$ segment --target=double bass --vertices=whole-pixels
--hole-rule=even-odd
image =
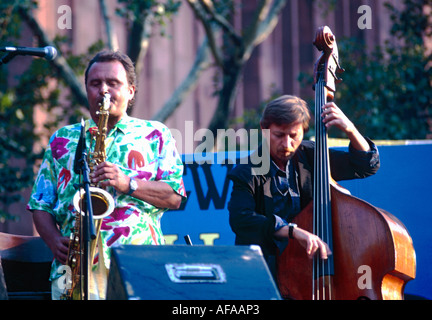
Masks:
[[[319,300],[355,300],[359,299],[388,300],[396,300],[403,299],[403,293],[406,283],[415,278],[416,266],[416,258],[411,237],[402,222],[388,212],[353,196],[332,180],[330,172],[326,128],[322,121],[322,106],[329,101],[333,100],[336,84],[340,82],[339,75],[343,70],[339,64],[339,55],[335,37],[327,26],[317,29],[314,45],[322,53],[315,64],[314,72],[316,144],[314,158],[314,185],[313,200],[291,221],[302,228],[318,236],[329,245],[332,254],[326,259],[321,259],[318,253],[313,259],[309,259],[304,248],[295,240],[290,241],[285,249],[277,258],[277,282],[281,295],[286,299]]]

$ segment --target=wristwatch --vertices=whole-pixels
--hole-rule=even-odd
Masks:
[[[289,223],[288,225],[289,229],[288,236],[289,234],[289,239],[293,239],[293,231],[295,227],[296,229],[297,225],[298,224],[293,223]]]
[[[131,195],[133,192],[137,190],[138,186],[137,182],[134,178],[130,178],[129,186],[129,190],[127,194],[127,195]]]

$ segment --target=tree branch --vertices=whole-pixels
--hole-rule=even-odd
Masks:
[[[215,62],[218,66],[223,67],[223,61],[222,54],[219,49],[215,37],[215,28],[211,26],[211,21],[206,16],[205,10],[203,8],[196,0],[186,0],[189,4],[194,12],[196,17],[201,21],[208,39],[209,46],[215,60]]]
[[[244,39],[245,45],[245,49],[243,59],[247,61],[255,47],[265,40],[268,36],[274,29],[278,22],[278,16],[286,4],[286,0],[262,0],[259,5],[256,16],[255,23],[250,27],[245,35]]]
[[[109,49],[113,50],[117,50],[118,49],[118,45],[117,40],[115,36],[115,34],[112,30],[111,21],[108,15],[108,9],[105,0],[99,0],[99,4],[101,11],[102,18],[104,22],[107,36],[107,40]]]
[[[145,15],[142,20],[134,19],[132,23],[132,27],[129,39],[128,55],[135,64],[136,75],[139,75],[143,67],[143,61],[148,51],[151,31],[151,18],[149,15]]]
[[[151,119],[156,120],[163,122],[170,116],[181,103],[187,93],[193,90],[196,86],[198,80],[201,73],[205,70],[211,65],[210,60],[210,56],[208,43],[208,39],[206,37],[198,50],[194,63],[190,71],[187,76],[184,80],[176,89],[169,99],[164,105]]]
[[[49,62],[55,66],[63,80],[70,86],[72,92],[80,104],[88,108],[88,102],[86,93],[81,83],[78,79],[76,75],[59,51],[57,57],[52,61]],[[29,10],[22,7],[19,7],[18,11],[23,20],[28,24],[30,28],[38,39],[40,46],[55,46],[53,42],[50,40],[46,34]]]
[[[242,39],[235,31],[234,27],[221,15],[216,12],[212,3],[210,0],[199,0],[199,1],[205,10],[210,16],[210,20],[212,20],[220,26],[232,39],[237,45],[241,45],[242,41]]]

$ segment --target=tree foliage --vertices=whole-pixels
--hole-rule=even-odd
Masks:
[[[341,64],[346,70],[342,76],[344,81],[339,85],[336,97],[337,102],[343,108],[348,117],[354,121],[361,132],[375,139],[388,139],[392,140],[409,139],[425,139],[431,134],[431,128],[429,122],[432,116],[430,107],[432,103],[432,54],[427,51],[424,39],[431,36],[430,22],[432,18],[432,14],[424,12],[424,5],[432,1],[412,0],[404,0],[404,6],[402,10],[398,10],[390,2],[386,3],[393,25],[390,33],[391,37],[384,45],[371,49],[358,41],[351,39],[339,40],[339,51],[342,58]]]
[[[11,204],[23,200],[20,192],[33,184],[35,166],[43,153],[34,151],[34,145],[43,136],[47,137],[61,124],[76,123],[85,114],[87,103],[86,94],[80,80],[88,62],[95,53],[105,47],[110,47],[111,43],[105,44],[101,41],[96,41],[85,54],[75,55],[68,51],[70,39],[66,37],[57,37],[51,40],[33,16],[32,11],[38,7],[38,0],[5,0],[0,3],[0,44],[5,45],[18,46],[23,26],[27,24],[39,46],[55,46],[59,52],[58,56],[53,62],[42,59],[32,59],[29,67],[12,82],[8,78],[8,68],[4,65],[0,66],[0,182],[0,221],[13,218],[8,209]],[[125,18],[131,26],[130,32],[134,45],[129,46],[129,55],[133,61],[142,59],[145,54],[148,40],[151,35],[151,28],[154,24],[163,25],[178,9],[180,1],[170,0],[166,1],[146,0],[118,0],[121,6],[117,13]],[[36,135],[34,120],[36,109],[43,110],[47,117],[43,125],[45,130]],[[104,16],[109,40],[112,37],[109,20]],[[105,0],[99,0],[102,11],[105,7]]]
[[[217,106],[209,125],[209,129],[216,137],[217,129],[226,128],[229,122],[228,120],[234,105],[238,87],[242,77],[244,68],[253,51],[260,44],[271,34],[277,24],[279,18],[279,14],[286,4],[286,0],[261,0],[256,2],[256,6],[255,15],[248,25],[244,26],[241,30],[237,30],[234,26],[234,18],[237,8],[236,2],[228,0],[187,0],[204,29],[216,71],[215,80],[215,92],[218,97]],[[219,42],[218,43],[218,39],[223,39]]]

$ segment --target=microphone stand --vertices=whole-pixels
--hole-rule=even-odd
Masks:
[[[91,265],[92,261],[89,261],[89,257],[91,245],[91,240],[96,239],[96,235],[95,228],[93,221],[93,211],[91,199],[90,188],[90,179],[89,174],[90,170],[87,161],[87,155],[84,139],[83,143],[82,152],[78,161],[78,164],[83,178],[83,182],[81,186],[83,186],[85,191],[85,196],[86,208],[84,217],[83,222],[81,228],[82,239],[80,239],[81,245],[82,262],[80,266],[83,277],[84,282],[81,282],[81,286],[84,298],[83,300],[88,300],[89,278],[89,270],[91,269]],[[84,130],[82,127],[82,131]]]
[[[4,57],[0,58],[0,65],[8,63],[11,60],[18,55],[22,55],[26,56],[26,55],[43,57],[48,60],[52,60],[56,58],[57,54],[57,50],[52,46],[48,46],[44,48],[39,48],[11,47],[5,46],[0,48],[0,52],[8,52]]]
[[[8,53],[0,59],[0,65],[8,63],[8,62],[14,58],[17,54],[12,52],[10,52]]]

